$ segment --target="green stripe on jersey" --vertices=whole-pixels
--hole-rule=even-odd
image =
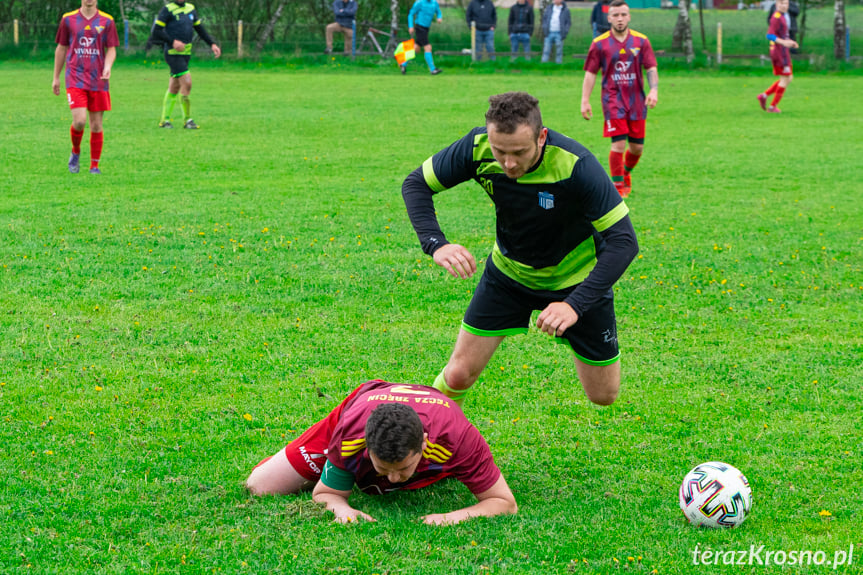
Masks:
[[[629,212],[628,207],[622,200],[618,205],[598,220],[591,223],[598,232],[601,232],[607,229],[624,218]]]
[[[496,242],[493,248],[492,255],[493,262],[500,271],[512,279],[531,289],[540,290],[558,290],[568,288],[584,281],[596,263],[595,245],[593,237],[589,237],[564,257],[558,265],[541,268],[537,268],[518,262],[503,255]]]
[[[579,159],[577,155],[556,146],[546,145],[543,161],[537,169],[524,175],[517,181],[522,184],[551,184],[566,180],[572,177],[572,173],[575,165]]]
[[[427,185],[435,193],[441,192],[447,189],[438,179],[434,171],[432,157],[429,157],[422,165],[422,172]]]

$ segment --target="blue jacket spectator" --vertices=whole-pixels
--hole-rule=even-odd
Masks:
[[[534,11],[531,5],[525,1],[519,1],[510,8],[508,23],[508,34],[525,34],[532,35],[534,28]]]
[[[604,33],[609,31],[611,27],[608,21],[608,15],[610,0],[600,0],[593,6],[591,17],[591,24],[594,38]]]
[[[491,0],[471,0],[466,12],[466,20],[469,28],[472,21],[475,22],[477,31],[486,31],[497,27],[497,19],[496,8]]]
[[[559,18],[561,40],[565,39],[571,27],[571,14],[565,2],[559,5],[562,6]],[[543,34],[544,36],[548,36],[550,31],[552,16],[556,5],[558,4],[552,3],[547,5],[542,15],[541,25]]]
[[[351,28],[359,6],[355,0],[335,0],[331,6],[335,16],[335,22],[344,27]]]

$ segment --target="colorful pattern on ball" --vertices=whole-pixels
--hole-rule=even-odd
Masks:
[[[706,527],[735,527],[742,524],[752,505],[752,495],[748,480],[739,470],[732,466],[721,462],[707,462],[697,466],[688,473],[680,486],[679,495],[680,506],[688,521],[694,525]]]

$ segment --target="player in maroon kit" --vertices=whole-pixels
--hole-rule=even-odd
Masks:
[[[119,42],[114,19],[109,15],[97,9],[98,0],[82,0],[80,9],[63,15],[57,32],[53,81],[52,88],[55,95],[60,95],[60,72],[66,67],[65,80],[67,97],[72,115],[71,137],[72,151],[67,167],[71,173],[79,173],[80,146],[89,113],[90,129],[91,174],[100,174],[99,163],[103,146],[103,113],[111,109],[108,80],[116,57],[116,48]]]
[[[279,452],[259,463],[245,483],[253,495],[288,494],[314,487],[313,500],[326,505],[335,515],[336,521],[345,523],[362,519],[374,521],[372,517],[350,506],[348,499],[354,485],[365,492],[374,495],[405,489],[420,489],[451,475],[466,485],[478,500],[476,504],[450,512],[423,516],[425,524],[454,524],[473,517],[517,512],[517,504],[502,474],[494,462],[488,445],[480,433],[467,419],[457,403],[430,386],[397,384],[374,379],[361,385],[324,419],[315,424]]]
[[[789,7],[789,0],[777,0],[776,5],[776,11],[771,18],[766,38],[770,41],[770,55],[773,66],[774,75],[780,77],[763,93],[758,95],[758,100],[761,107],[769,113],[782,113],[777,106],[784,94],[785,90],[792,80],[792,66],[790,48],[798,48],[798,43],[790,39],[788,24],[785,17]],[[773,94],[771,105],[767,108],[767,97]]]
[[[629,28],[630,16],[629,7],[624,0],[613,0],[609,6],[608,18],[612,30],[595,38],[590,47],[584,68],[585,72],[581,103],[581,114],[588,121],[592,116],[592,110],[589,100],[596,81],[596,75],[601,69],[602,77],[602,91],[601,95],[604,119],[604,137],[610,137],[612,141],[609,159],[610,173],[615,186],[622,197],[627,197],[631,191],[631,173],[643,153],[647,110],[656,106],[658,99],[658,73],[655,55],[647,37]],[[646,71],[649,92],[645,98],[642,68]]]

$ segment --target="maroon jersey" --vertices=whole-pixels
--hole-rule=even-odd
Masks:
[[[790,71],[791,62],[790,51],[788,47],[777,44],[774,40],[770,40],[770,56],[775,68],[787,69]],[[768,37],[774,36],[777,38],[786,40],[790,38],[789,31],[789,27],[784,15],[777,10],[770,19],[769,29],[767,33]]]
[[[80,9],[63,15],[55,38],[56,44],[68,47],[65,77],[66,88],[76,88],[94,91],[109,91],[108,81],[99,79],[104,68],[106,48],[119,46],[119,42],[114,20],[109,14],[99,11],[90,19],[85,18]]]
[[[494,462],[488,445],[480,433],[467,419],[457,404],[434,388],[428,386],[397,384],[377,380],[366,383],[344,408],[329,445],[327,457],[330,464],[354,476],[356,485],[368,494],[380,494],[401,489],[418,489],[452,475],[467,486],[473,494],[478,494],[490,489],[502,474]],[[405,403],[416,411],[428,436],[421,460],[413,476],[407,482],[394,484],[375,470],[365,445],[365,424],[372,411],[382,403]],[[322,479],[327,484],[326,473]]]
[[[657,66],[656,59],[650,43],[646,36],[630,29],[627,37],[620,43],[610,31],[596,37],[592,43],[583,70],[596,74],[601,70],[602,76],[602,92],[601,96],[604,119],[645,120],[647,114],[642,69],[649,69]]]

